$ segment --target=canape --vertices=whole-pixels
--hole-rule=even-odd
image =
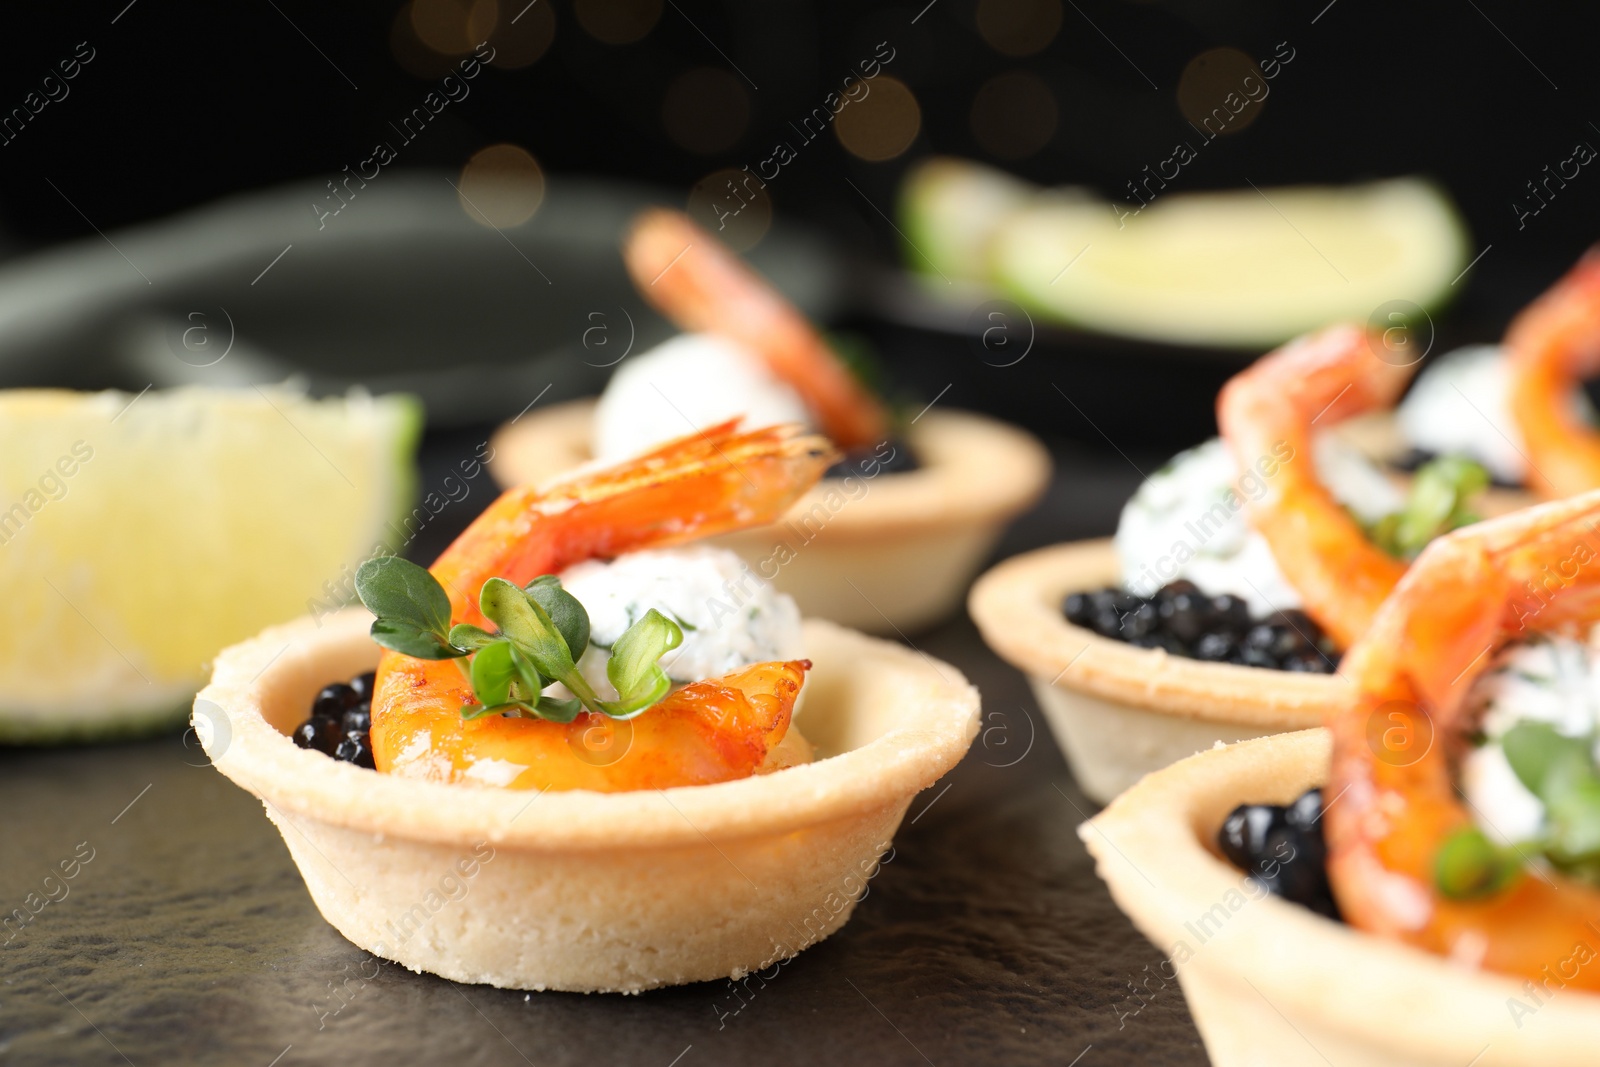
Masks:
[[[731,422],[663,446],[628,463],[501,495],[428,569],[390,555],[363,562],[354,583],[365,608],[279,627],[225,653],[196,704],[195,727],[218,769],[265,802],[323,915],[352,941],[385,958],[458,980],[532,989],[627,992],[766,969],[833,932],[848,919],[913,796],[959,761],[977,731],[978,695],[953,668],[824,622],[803,623],[791,598],[757,582],[736,610],[720,599],[743,565],[729,550],[682,542],[774,519],[814,482],[835,456],[825,440],[786,426],[740,433]]]
[[[1158,944],[1173,946],[1172,959],[1215,1063],[1283,1062],[1300,1043],[1347,1062],[1398,1064],[1591,1062],[1600,1009],[1600,759],[1595,691],[1600,684],[1600,526],[1600,490],[1462,528],[1428,545],[1345,657],[1354,694],[1328,714],[1328,729],[1259,741],[1191,758],[1138,784],[1081,831],[1119,903]],[[1231,872],[1205,846],[1212,835]]]
[[[891,842],[912,797],[958,763],[977,731],[978,697],[955,669],[819,620],[806,623],[805,640],[813,661],[801,723],[818,759],[801,767],[712,785],[618,793],[518,791],[420,781],[380,774],[297,747],[288,736],[321,686],[375,668],[381,650],[367,637],[371,616],[354,608],[318,623],[304,618],[224,652],[197,704],[197,727],[218,770],[264,802],[322,915],[349,940],[378,956],[454,980],[513,988],[627,992],[743,974],[772,966],[833,933],[848,920]]]
[[[676,437],[741,415],[753,423],[800,422],[814,426],[845,453],[827,478],[775,524],[725,538],[756,576],[793,595],[807,613],[879,633],[908,632],[938,621],[958,607],[963,591],[1009,520],[1035,503],[1049,481],[1049,454],[1031,435],[985,416],[929,406],[909,419],[898,419],[869,383],[871,360],[859,351],[848,364],[836,340],[827,338],[743,262],[680,213],[656,209],[640,216],[626,240],[623,256],[641,294],[686,332],[649,351],[624,358],[598,402],[578,402],[520,416],[495,437],[492,471],[502,485],[530,484],[591,460],[614,463]]]
[[[1165,957],[1157,966],[1163,982],[1177,978],[1214,1066],[1223,1067],[1332,1062],[1380,1067],[1503,1067],[1509,1065],[1576,1067],[1594,1062],[1594,1035],[1600,1026],[1600,997],[1539,982],[1468,970],[1446,958],[1360,932],[1270,894],[1219,855],[1214,839],[1229,812],[1242,802],[1286,803],[1327,781],[1331,745],[1327,731],[1316,729],[1243,742],[1195,755],[1148,776],[1078,830],[1118,905]]]
[[[969,600],[970,611],[991,647],[1027,675],[1075,774],[1089,795],[1104,802],[1156,767],[1213,744],[1314,726],[1349,688],[1337,673],[1340,650],[1359,634],[1412,555],[1434,535],[1474,519],[1468,499],[1488,481],[1480,468],[1460,460],[1442,459],[1420,471],[1407,494],[1369,460],[1328,431],[1352,415],[1388,404],[1404,382],[1406,372],[1374,357],[1369,334],[1352,327],[1335,327],[1283,347],[1232,379],[1218,401],[1223,437],[1188,450],[1148,477],[1123,509],[1115,540],[1051,547],[1006,561],[979,580]]]

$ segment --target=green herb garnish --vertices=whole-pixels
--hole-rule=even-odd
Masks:
[[[1490,481],[1487,471],[1474,461],[1458,456],[1443,456],[1430,461],[1416,471],[1407,500],[1401,510],[1385,516],[1369,527],[1368,532],[1375,544],[1397,559],[1413,560],[1432,539],[1452,530],[1477,522],[1481,518],[1467,507],[1468,501],[1488,486]]]
[[[1556,866],[1589,877],[1600,861],[1600,768],[1596,768],[1593,737],[1573,738],[1560,734],[1550,723],[1524,720],[1512,727],[1500,739],[1508,761],[1522,784],[1545,804],[1545,831],[1539,846]]]
[[[616,700],[602,700],[576,666],[590,642],[590,621],[584,606],[562,588],[556,575],[542,575],[523,587],[496,577],[484,583],[479,595],[480,611],[498,627],[495,633],[467,623],[450,626],[450,600],[436,579],[424,568],[394,556],[365,561],[356,574],[358,597],[377,617],[370,634],[379,645],[420,659],[470,659],[466,670],[476,702],[462,707],[462,718],[507,714],[567,723],[584,709],[616,719],[632,719],[660,701],[671,689],[671,681],[659,665],[660,656],[682,644],[681,625],[652,609],[631,625],[612,646],[606,668],[607,678],[619,693]],[[559,682],[575,695],[570,701],[542,695],[547,686]]]
[[[1446,838],[1436,855],[1434,868],[1435,882],[1441,894],[1452,900],[1474,900],[1491,896],[1508,887],[1521,873],[1520,859],[1514,850],[1502,848],[1491,842],[1478,827],[1467,826],[1459,829]]]

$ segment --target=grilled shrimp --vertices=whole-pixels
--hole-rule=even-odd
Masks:
[[[464,721],[460,708],[473,702],[471,687],[454,660],[422,660],[387,650],[379,663],[372,706],[372,746],[379,771],[445,781],[470,781],[518,788],[617,791],[709,783],[746,776],[777,761],[808,661],[762,663],[682,688],[632,721],[612,722],[586,711],[571,723],[493,716]],[[451,623],[483,623],[477,596],[485,581],[498,576],[519,585],[579,562],[773,522],[820,477],[835,456],[827,441],[786,426],[738,433],[736,420],[672,442],[617,467],[583,473],[550,487],[510,489],[487,508],[430,568],[451,599]]]

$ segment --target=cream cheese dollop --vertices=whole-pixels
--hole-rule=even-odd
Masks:
[[[1439,455],[1462,455],[1481,463],[1497,480],[1515,484],[1524,480],[1526,469],[1522,438],[1508,405],[1509,373],[1505,352],[1499,345],[1477,345],[1454,349],[1426,365],[1397,409],[1396,416],[1403,437],[1414,446]]]
[[[754,663],[799,659],[804,657],[800,612],[793,599],[760,579],[744,561],[727,549],[700,545],[629,553],[608,562],[593,560],[574,565],[560,574],[562,585],[588,612],[591,628],[590,647],[577,664],[596,691],[609,700],[616,693],[604,674],[610,648],[625,630],[652,608],[679,623],[683,630],[683,644],[662,656],[661,666],[675,683],[690,683],[715,678]]]
[[[592,445],[597,459],[606,464],[624,460],[670,440],[741,415],[748,429],[789,422],[810,425],[810,415],[795,389],[771,373],[758,357],[730,341],[712,334],[681,334],[618,365],[596,408]]]
[[[1537,839],[1544,824],[1544,804],[1520,782],[1506,758],[1500,739],[1520,721],[1545,722],[1567,737],[1600,737],[1600,627],[1583,637],[1557,634],[1543,635],[1505,647],[1471,691],[1469,712],[1479,713],[1484,742],[1462,761],[1462,787],[1476,822],[1487,835],[1505,845]]]
[[[1243,598],[1257,616],[1302,605],[1301,597],[1279,568],[1265,539],[1249,525],[1248,504],[1264,495],[1268,488],[1259,469],[1244,477],[1225,441],[1216,438],[1179,454],[1140,486],[1122,510],[1114,542],[1124,586],[1138,595],[1150,596],[1166,583],[1185,577],[1210,596],[1229,593]],[[1404,498],[1380,469],[1360,452],[1331,435],[1321,435],[1312,446],[1318,475],[1335,497],[1368,523],[1400,509]],[[1267,458],[1269,471],[1296,459],[1290,452]]]

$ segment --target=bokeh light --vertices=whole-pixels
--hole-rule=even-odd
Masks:
[[[1244,52],[1230,47],[1218,47],[1197,55],[1184,67],[1176,91],[1177,104],[1184,117],[1201,133],[1208,136],[1238,133],[1253,123],[1260,115],[1268,90],[1267,83],[1254,60]]]
[[[662,12],[662,0],[575,0],[574,13],[578,22],[586,32],[603,43],[617,45],[633,43],[645,37],[658,21]]]
[[[493,34],[499,19],[497,0],[411,0],[410,17],[413,30],[423,45],[440,54],[452,56],[467,54]]]
[[[545,184],[543,173],[536,160],[524,149],[517,145],[502,143],[483,148],[473,155],[462,168],[457,184],[463,210],[475,221],[499,229],[517,226],[533,216],[542,202]]]
[[[1046,48],[1059,32],[1063,15],[1060,0],[979,0],[976,12],[976,25],[985,42],[1001,54],[1018,57],[1032,55]]]
[[[750,116],[750,102],[744,85],[736,76],[720,68],[698,67],[679,74],[668,86],[662,104],[662,123],[672,140],[686,150],[701,154],[714,154],[731,148],[747,130]]]
[[[399,8],[391,27],[390,40],[391,53],[398,64],[411,75],[431,81],[438,79],[449,73],[455,68],[457,60],[428,47],[418,38],[412,22],[412,4],[408,1]]]
[[[505,0],[505,7],[496,30],[489,38],[489,44],[495,50],[491,65],[503,69],[518,69],[526,67],[537,61],[551,45],[556,31],[556,17],[551,0],[540,0],[528,6],[525,0]]]
[[[745,252],[758,244],[770,228],[773,212],[771,196],[753,171],[725,168],[714,171],[696,183],[691,189],[687,205],[688,212],[698,223],[736,251]]]
[[[1054,135],[1057,127],[1058,109],[1054,95],[1041,78],[1027,71],[1013,71],[993,77],[981,87],[975,97],[970,114],[971,129],[978,142],[990,155],[1009,160],[1023,159],[1041,150]]]
[[[871,91],[864,99],[846,105],[834,121],[835,132],[842,146],[853,155],[870,162],[881,162],[900,156],[915,140],[921,127],[921,111],[915,96],[903,82],[891,76],[881,75],[870,83]]]

